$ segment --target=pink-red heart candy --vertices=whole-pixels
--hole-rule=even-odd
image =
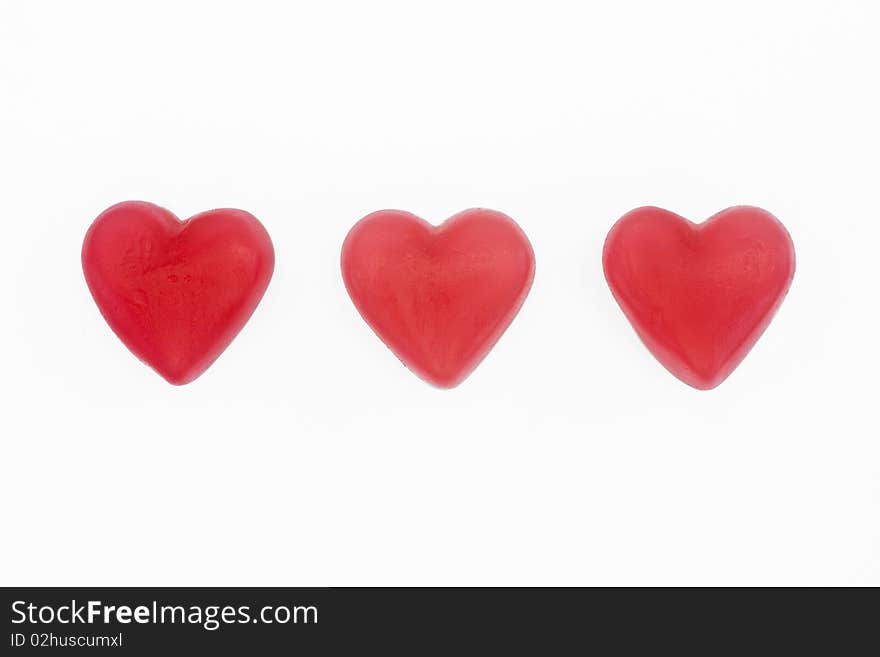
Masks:
[[[343,245],[341,257],[342,274],[348,293],[361,315],[380,338],[410,370],[433,385],[446,388],[456,386],[481,362],[509,325],[525,300],[533,280],[535,268],[534,252],[526,236],[515,222],[504,214],[486,209],[471,209],[458,214],[436,227],[410,213],[394,210],[379,211],[365,217],[352,228]]]
[[[604,273],[615,299],[650,352],[677,378],[698,389],[712,389],[725,380],[744,358],[767,327],[789,289],[795,269],[795,255],[792,240],[783,225],[767,211],[754,207],[741,206],[725,209],[699,225],[668,211],[653,207],[638,208],[621,217],[608,233],[603,252]]]

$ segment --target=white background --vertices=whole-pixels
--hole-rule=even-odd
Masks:
[[[323,2],[319,3],[0,2],[0,272],[2,412],[0,583],[29,585],[880,584],[880,433],[877,428],[877,301],[880,12],[874,2]],[[795,242],[799,265],[790,294],[762,340],[728,381],[710,393],[690,389],[666,373],[639,342],[606,288],[599,257],[606,232],[621,213],[652,203],[698,220],[740,202],[765,207],[785,222]],[[81,240],[92,219],[109,205],[128,198],[153,201],[184,217],[215,207],[242,207],[263,220],[276,246],[276,274],[260,307],[234,343],[203,377],[183,389],[170,386],[130,354],[104,324],[86,289],[79,264]],[[496,208],[517,219],[538,255],[535,284],[519,316],[476,372],[453,392],[432,389],[407,371],[362,322],[344,291],[338,265],[340,243],[355,220],[377,208],[403,208],[436,222],[472,205]]]

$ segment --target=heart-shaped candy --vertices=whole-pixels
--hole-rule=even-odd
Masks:
[[[456,386],[481,362],[515,317],[531,287],[535,268],[534,254],[528,239],[516,223],[504,214],[486,209],[472,209],[461,212],[436,227],[407,212],[392,210],[379,211],[365,217],[351,229],[342,247],[341,266],[345,285],[358,311],[379,337],[409,369],[433,385],[446,388]]]
[[[603,249],[603,263],[606,279],[617,302],[648,349],[673,375],[697,389],[714,389],[735,369],[765,330],[789,289],[795,269],[794,247],[787,231],[775,217],[760,208],[741,206],[727,209],[698,225],[668,211],[653,207],[638,208],[624,215],[610,230]]]
[[[227,347],[249,319],[267,288],[274,268],[274,251],[269,235],[258,220],[247,212],[233,209],[211,210],[181,222],[169,211],[149,203],[125,202],[113,206],[99,216],[87,231],[82,250],[82,264],[88,286],[102,314],[114,332],[133,353],[171,383],[179,385],[190,382],[202,374]]]

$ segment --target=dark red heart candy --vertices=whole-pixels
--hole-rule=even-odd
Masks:
[[[227,347],[249,319],[267,288],[274,268],[274,250],[269,236],[257,218],[242,210],[224,209],[208,211],[181,222],[170,212],[153,204],[141,202],[124,202],[109,208],[96,219],[86,234],[82,251],[82,264],[88,286],[102,314],[114,332],[133,353],[173,384],[186,384],[201,375]]]

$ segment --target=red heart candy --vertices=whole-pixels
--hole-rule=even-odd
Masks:
[[[274,267],[274,250],[269,236],[259,221],[247,212],[233,209],[221,209],[204,212],[182,222],[167,210],[145,202],[125,202],[110,207],[95,220],[86,234],[82,251],[82,263],[87,284],[102,314],[114,332],[130,350],[172,384],[180,385],[190,382],[203,373],[226,348],[251,316],[268,286]]]
[[[698,225],[668,211],[652,207],[637,208],[623,216],[610,230],[603,249],[603,270],[614,297],[648,349],[675,376],[697,389],[712,389],[724,381],[748,353],[768,325],[790,287],[795,267],[794,247],[786,229],[773,215],[759,208],[742,206],[726,209]]]
[[[461,382],[483,359],[513,320],[531,288],[535,268],[534,253],[526,236],[514,221],[501,213],[485,209],[472,209],[461,212],[437,227],[407,212],[390,210],[376,212],[364,218],[351,229],[342,247],[341,266],[345,285],[358,311],[385,344],[418,376],[438,387],[453,387]]]

